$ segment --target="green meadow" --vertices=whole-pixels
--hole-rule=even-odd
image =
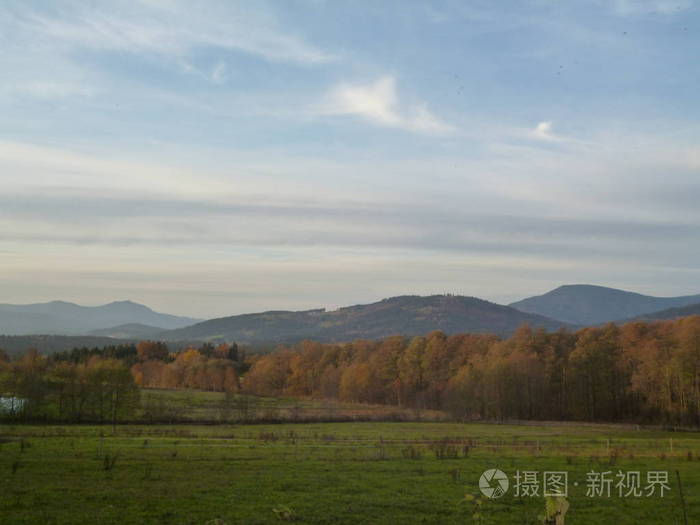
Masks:
[[[286,522],[324,524],[470,523],[489,524],[539,524],[546,504],[541,494],[534,496],[515,496],[515,471],[567,471],[570,509],[565,524],[692,524],[700,522],[700,433],[651,431],[630,426],[551,423],[518,425],[412,421],[256,424],[203,424],[90,426],[76,425],[3,425],[0,429],[0,522],[4,524],[261,524]],[[664,495],[620,497],[613,483],[610,496],[587,496],[587,472],[641,472],[643,487],[647,471],[669,472],[669,489]],[[493,467],[508,474],[511,487],[503,497],[492,500],[479,495],[480,474]],[[169,394],[179,408],[208,418],[217,394]],[[300,409],[319,408],[310,401]],[[681,479],[684,503],[677,479]]]

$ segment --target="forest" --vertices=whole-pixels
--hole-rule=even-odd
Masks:
[[[134,413],[141,388],[192,389],[268,396],[325,399],[446,411],[456,420],[561,420],[652,423],[696,426],[700,424],[700,315],[672,321],[641,322],[585,328],[575,332],[534,330],[525,325],[509,338],[480,334],[447,335],[438,331],[415,337],[393,336],[378,340],[361,340],[345,343],[321,343],[307,340],[291,346],[281,346],[271,354],[246,356],[236,344],[204,345],[171,353],[163,342],[150,341],[101,349],[76,349],[46,357],[33,350],[13,360],[0,352],[0,394],[28,400],[27,416],[69,421],[115,421]]]
[[[533,419],[542,420],[628,421],[700,425],[700,315],[674,321],[642,322],[586,328],[575,332],[534,330],[524,325],[511,338],[468,334],[447,336],[439,331],[413,338],[396,336],[377,341],[357,341],[345,344],[323,344],[307,341],[271,354],[252,358],[252,367],[245,377],[244,390],[260,395],[277,396],[305,396],[445,410],[459,420]]]
[[[235,344],[221,344],[216,347],[205,343],[200,349],[190,348],[172,354],[163,342],[144,341],[134,345],[109,346],[102,349],[77,348],[71,351],[44,356],[33,349],[11,361],[6,352],[0,351],[0,397],[21,399],[22,412],[4,415],[26,420],[54,420],[68,422],[115,422],[130,419],[139,407],[140,388],[192,389],[234,392],[239,390],[239,372],[247,367],[239,359],[245,357]]]

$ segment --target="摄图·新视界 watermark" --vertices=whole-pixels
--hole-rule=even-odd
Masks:
[[[586,472],[586,478],[581,482],[573,480],[572,485],[577,487],[583,484],[586,489],[586,497],[664,497],[667,492],[671,490],[668,471],[592,471]],[[569,473],[565,471],[555,471],[517,470],[512,478],[513,492],[514,497],[567,497],[569,493]],[[511,484],[511,478],[500,469],[489,469],[482,474],[479,480],[479,488],[487,498],[497,498],[507,494]]]

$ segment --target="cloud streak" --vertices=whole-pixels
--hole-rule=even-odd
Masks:
[[[186,60],[198,48],[216,48],[247,53],[275,62],[285,62],[304,65],[322,64],[335,60],[335,56],[308,43],[303,39],[284,30],[270,13],[260,10],[252,11],[243,4],[227,2],[211,2],[203,9],[191,3],[174,1],[129,3],[115,2],[91,4],[80,2],[64,2],[49,13],[24,3],[16,10],[5,9],[5,14],[26,32],[39,37],[83,49],[105,50],[158,56],[176,61]]]

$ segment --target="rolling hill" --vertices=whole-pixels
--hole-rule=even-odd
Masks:
[[[671,308],[638,316],[629,321],[641,321],[664,320],[670,320],[693,315],[700,315],[700,303],[690,305],[681,307]]]
[[[510,306],[524,312],[540,315],[575,325],[592,325],[632,318],[642,315],[667,309],[681,307],[700,302],[700,295],[673,297],[655,297],[606,287],[590,285],[565,285],[540,296],[531,297],[510,304]]]
[[[197,319],[158,313],[143,305],[129,301],[114,302],[100,306],[90,307],[62,301],[52,301],[54,302],[24,305],[0,304],[0,334],[7,335],[47,334],[70,335],[82,335],[100,329],[113,327],[130,323],[136,323],[155,326],[163,330],[179,328],[195,323]]]
[[[99,329],[90,331],[87,335],[94,336],[115,338],[122,339],[140,339],[140,340],[153,338],[162,332],[163,332],[163,328],[136,323],[127,323],[112,327]]]
[[[421,335],[434,330],[441,330],[448,334],[465,332],[509,334],[523,324],[554,330],[564,327],[564,323],[472,297],[442,295],[426,296],[402,296],[385,299],[376,303],[346,307],[333,311],[321,309],[302,311],[272,311],[260,313],[239,315],[206,321],[184,328],[161,333],[156,337],[167,340],[234,340],[240,342],[292,342],[307,338],[325,342],[346,341],[362,338],[379,338],[396,334],[409,335]]]

